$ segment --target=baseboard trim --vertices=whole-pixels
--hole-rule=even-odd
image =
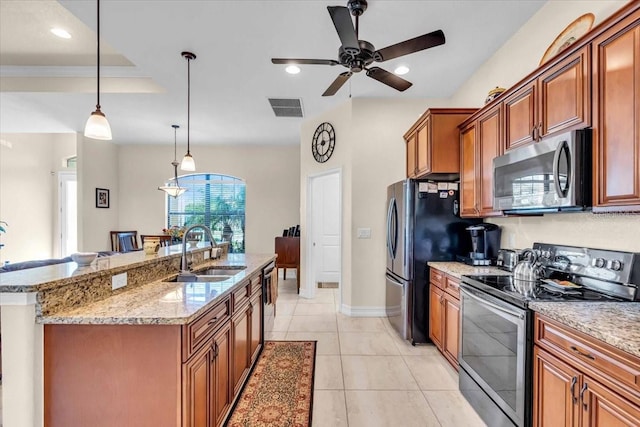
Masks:
[[[386,311],[385,307],[350,306],[342,303],[341,309],[341,313],[351,317],[386,317]]]
[[[309,299],[313,298],[312,291],[312,289],[304,288],[300,288],[299,292],[299,296],[302,298]]]

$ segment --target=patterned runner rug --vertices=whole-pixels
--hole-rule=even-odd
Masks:
[[[311,426],[316,345],[316,341],[265,341],[265,345],[257,363],[240,396],[231,416],[226,425],[230,427],[303,427]]]

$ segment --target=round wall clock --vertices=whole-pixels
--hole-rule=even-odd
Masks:
[[[326,162],[331,156],[335,147],[335,132],[333,127],[329,122],[324,122],[319,125],[315,131],[312,140],[312,153],[315,160],[320,163]]]

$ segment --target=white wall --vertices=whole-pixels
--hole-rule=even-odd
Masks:
[[[497,85],[508,88],[537,68],[540,60],[547,48],[559,33],[573,20],[584,13],[590,12],[595,15],[595,26],[624,5],[627,1],[549,1],[494,55],[459,89],[452,99],[452,105],[461,106],[470,105],[481,106],[488,91]],[[533,242],[560,243],[570,245],[633,251],[640,251],[640,215],[598,215],[590,213],[567,214],[563,213],[531,218],[504,218],[487,220],[503,227],[502,247],[511,247],[510,239],[514,239],[514,247],[519,248],[530,247]]]
[[[57,242],[54,238],[56,228],[58,191],[56,172],[67,169],[63,166],[62,159],[76,155],[76,134],[1,134],[0,138],[11,144],[11,148],[4,145],[0,145],[0,220],[8,222],[7,233],[0,235],[0,242],[5,245],[0,254],[0,262],[9,261],[13,263],[28,260],[53,258]]]
[[[209,172],[235,176],[246,181],[246,253],[274,253],[274,237],[282,235],[283,229],[300,223],[299,146],[264,147],[260,146],[193,146],[191,151],[196,163],[197,173]],[[121,230],[136,230],[141,234],[159,234],[166,225],[165,193],[156,189],[173,176],[173,146],[124,145],[119,148],[118,162],[119,198],[119,213],[118,224]],[[185,153],[182,146],[178,151],[179,158]],[[179,176],[185,173],[178,170]]]
[[[385,245],[386,189],[388,185],[405,177],[405,165],[406,149],[403,135],[428,107],[448,107],[447,100],[408,99],[404,100],[370,99],[354,99],[347,101],[336,109],[304,122],[301,131],[300,176],[301,195],[300,202],[302,231],[301,236],[301,270],[304,277],[308,263],[305,251],[307,243],[307,184],[309,177],[327,170],[342,169],[342,294],[343,310],[353,315],[381,314],[385,304]],[[322,164],[316,163],[312,156],[310,147],[312,136],[317,126],[324,121],[330,122],[336,130],[336,148],[330,160]],[[360,227],[371,228],[371,239],[356,239],[356,230]],[[311,283],[301,282],[301,287],[306,288]]]
[[[109,231],[118,229],[119,190],[118,171],[118,146],[111,141],[103,141],[86,138],[81,134],[78,135],[78,251],[98,251],[111,250]],[[95,192],[97,187],[110,190],[110,208],[95,208]]]

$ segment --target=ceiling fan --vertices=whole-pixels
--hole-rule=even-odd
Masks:
[[[377,66],[369,67],[373,62],[382,62],[440,45],[445,44],[445,37],[443,31],[439,30],[377,50],[370,42],[358,39],[359,17],[367,8],[367,0],[348,0],[347,7],[335,6],[327,6],[328,10],[342,44],[338,51],[339,60],[319,59],[272,58],[272,64],[328,65],[342,65],[350,70],[340,74],[321,96],[333,96],[354,73],[366,71],[366,75],[399,91],[404,91],[413,85],[406,80]],[[350,15],[355,16],[355,28],[353,23]]]

